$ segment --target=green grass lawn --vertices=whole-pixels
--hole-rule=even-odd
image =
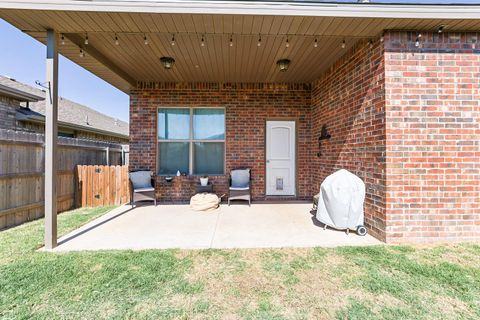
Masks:
[[[480,246],[471,244],[420,247],[400,246],[351,247],[332,249],[213,250],[163,250],[57,253],[37,252],[43,241],[43,219],[0,232],[0,319],[7,319],[228,319],[480,319]],[[59,215],[59,234],[63,234],[106,212],[111,208],[77,210]]]

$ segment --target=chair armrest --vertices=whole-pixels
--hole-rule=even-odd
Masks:
[[[156,178],[154,175],[151,179],[151,183],[152,187],[156,189]]]
[[[129,179],[129,183],[130,191],[129,189],[130,193],[129,191],[130,195],[130,200],[133,201],[133,197],[134,191],[133,184],[130,178]]]

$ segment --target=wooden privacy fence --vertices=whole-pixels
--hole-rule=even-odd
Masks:
[[[118,205],[126,203],[130,201],[130,197],[128,173],[128,166],[115,166],[93,165],[78,165],[76,169],[77,183],[76,201],[77,207],[92,207]]]
[[[44,216],[44,138],[42,134],[0,129],[0,229],[17,225]],[[57,160],[58,167],[57,188],[57,203],[58,213],[75,207],[75,169],[77,165],[101,165],[105,164],[120,165],[124,161],[126,154],[122,145],[81,139],[59,137],[59,141]]]

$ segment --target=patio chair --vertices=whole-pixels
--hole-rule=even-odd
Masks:
[[[231,200],[244,200],[248,201],[250,207],[251,203],[250,178],[251,178],[250,169],[246,168],[247,169],[236,169],[231,171],[230,176],[230,185],[229,189],[228,206]]]
[[[155,183],[155,179],[153,175],[152,171],[133,171],[129,173],[130,191],[130,205],[134,206],[135,202],[140,201],[153,201],[156,207]]]

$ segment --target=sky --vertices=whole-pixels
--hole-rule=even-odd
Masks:
[[[115,117],[124,121],[128,121],[129,113],[129,98],[126,94],[69,60],[61,56],[59,62],[59,92],[60,96],[84,105],[110,116]],[[43,44],[30,37],[6,22],[0,18],[0,43],[9,45],[7,46],[2,45],[0,52],[0,75],[8,76],[19,81],[35,87],[42,88],[35,85],[36,79],[44,83],[46,70],[45,64],[46,48]]]
[[[61,56],[59,66],[59,94],[63,97],[84,105],[111,116],[128,122],[129,106],[129,99],[127,95],[66,58]],[[37,79],[44,83],[45,75],[45,46],[4,21],[0,18],[0,43],[4,44],[8,43],[9,50],[0,49],[0,74],[5,75],[27,84],[34,86]],[[480,0],[392,0],[373,0],[369,2],[420,3],[459,3],[480,4]],[[350,0],[345,0],[345,2],[353,2]]]

